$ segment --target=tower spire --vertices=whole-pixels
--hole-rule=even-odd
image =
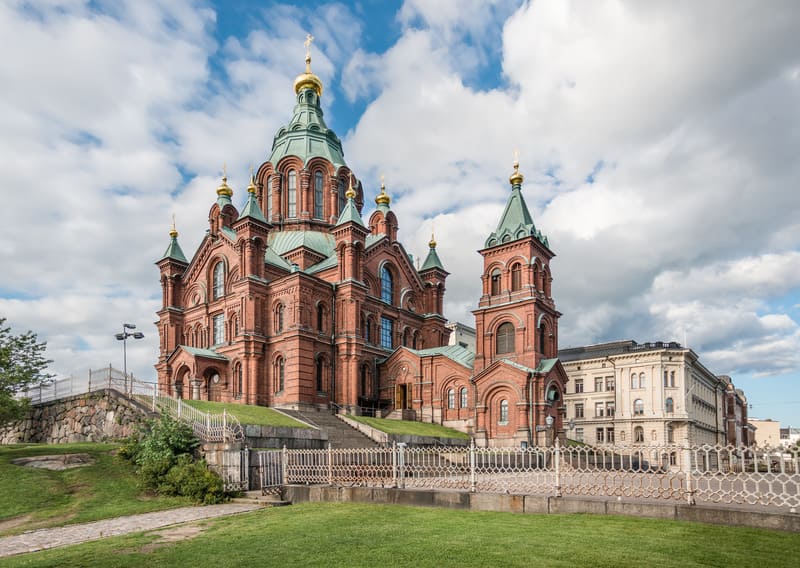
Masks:
[[[310,46],[314,39],[311,34],[307,34],[304,44],[306,48],[305,63],[305,72],[297,76],[294,85],[295,92],[299,95],[302,90],[307,89],[312,89],[321,97],[323,90],[323,85],[321,79],[311,71],[311,57]]]

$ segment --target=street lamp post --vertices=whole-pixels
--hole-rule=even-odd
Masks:
[[[124,392],[128,392],[127,356],[127,346],[126,346],[128,337],[132,337],[135,339],[143,339],[145,335],[141,332],[130,332],[127,330],[135,330],[137,325],[123,322],[123,332],[121,333],[115,334],[116,339],[123,342],[123,363],[124,385]],[[132,383],[131,388],[132,390]]]

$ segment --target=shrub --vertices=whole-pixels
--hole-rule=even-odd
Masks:
[[[225,498],[223,484],[220,477],[208,469],[205,461],[195,462],[189,455],[183,455],[178,458],[177,462],[165,475],[158,489],[159,493],[169,495],[180,495],[188,497],[197,502],[208,504],[221,503]]]

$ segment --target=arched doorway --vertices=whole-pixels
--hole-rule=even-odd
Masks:
[[[209,369],[206,374],[206,384],[209,401],[213,401],[220,402],[222,399],[222,394],[225,385],[221,376],[217,369]]]

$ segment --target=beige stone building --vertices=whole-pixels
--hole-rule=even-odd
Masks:
[[[729,382],[718,377],[700,363],[697,353],[674,342],[638,343],[628,340],[560,350],[559,357],[569,378],[565,400],[568,438],[591,444],[640,444],[644,445],[683,444],[722,444],[726,442],[725,392]]]
[[[751,419],[749,423],[755,427],[755,443],[759,446],[765,446],[776,447],[781,445],[780,432],[780,422],[769,419]]]

